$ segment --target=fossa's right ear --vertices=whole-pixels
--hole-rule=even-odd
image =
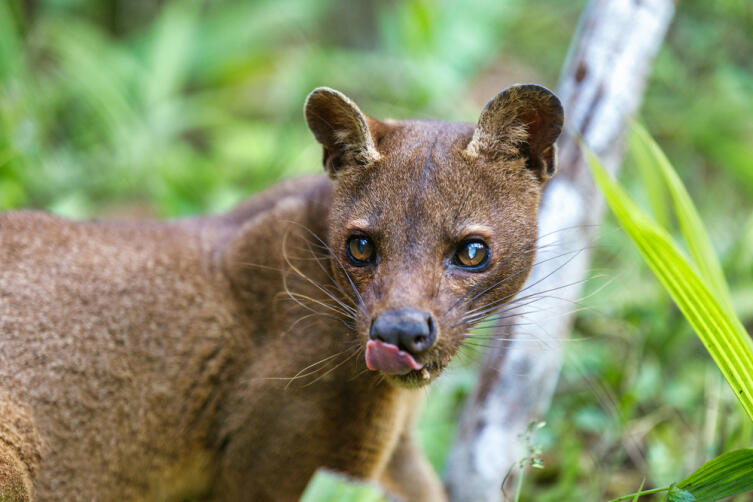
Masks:
[[[379,157],[369,126],[369,122],[379,123],[362,113],[353,101],[338,91],[327,87],[319,87],[310,93],[306,101],[304,108],[306,120],[311,131],[324,150],[323,163],[330,177],[336,177],[338,171],[347,166],[364,166],[376,161]]]

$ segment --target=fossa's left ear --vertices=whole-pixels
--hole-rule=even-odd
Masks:
[[[321,86],[310,93],[304,107],[305,117],[311,131],[324,150],[323,163],[329,175],[334,178],[341,169],[350,166],[366,166],[379,158],[379,154],[375,146],[369,124],[375,125],[380,123],[362,113],[355,103],[339,91]]]
[[[513,85],[501,92],[487,104],[480,116],[477,127],[471,140],[466,149],[467,154],[474,156],[482,155],[494,159],[505,157],[509,158],[522,156],[526,158],[526,167],[532,170],[542,182],[556,174],[556,148],[555,143],[561,131],[563,123],[563,110],[559,99],[550,91],[544,87],[533,84]]]

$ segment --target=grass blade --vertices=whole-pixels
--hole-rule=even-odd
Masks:
[[[707,349],[749,417],[753,420],[753,343],[737,317],[733,315],[727,303],[718,301],[719,294],[711,289],[674,243],[668,233],[648,217],[607,174],[596,157],[590,151],[586,153],[592,172],[612,211],[638,248],[647,263],[664,287],[668,291]]]
[[[630,129],[628,147],[630,158],[639,171],[642,188],[645,189],[654,219],[665,229],[670,229],[670,219],[667,188],[663,175],[657,167],[654,157],[647,147],[645,141],[637,127]]]
[[[704,464],[690,476],[684,480],[671,486],[666,498],[666,502],[682,502],[686,501],[699,502],[711,502],[753,490],[753,449],[742,449],[726,453]]]
[[[654,166],[663,177],[675,207],[675,211],[685,240],[695,264],[708,284],[719,296],[720,304],[732,311],[730,295],[722,269],[710,239],[701,219],[688,193],[679,177],[664,153],[644,128],[634,122],[632,129],[636,141],[631,142],[631,147],[637,151],[643,150],[642,157],[648,157],[652,159]]]
[[[640,486],[638,492],[636,492],[634,497],[632,500],[632,502],[637,502],[640,496],[640,492],[642,492],[645,484],[645,477],[642,481]]]

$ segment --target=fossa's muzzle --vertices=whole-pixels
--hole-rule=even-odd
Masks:
[[[388,310],[379,314],[372,320],[366,351],[366,362],[369,369],[393,375],[405,374],[413,370],[421,370],[424,366],[417,358],[433,346],[436,338],[436,328],[431,314],[413,309]]]

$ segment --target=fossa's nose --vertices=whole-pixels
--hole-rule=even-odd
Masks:
[[[430,313],[411,309],[398,309],[382,312],[373,319],[370,330],[370,338],[394,345],[400,349],[415,355],[422,354],[434,344],[436,336],[435,324]]]

